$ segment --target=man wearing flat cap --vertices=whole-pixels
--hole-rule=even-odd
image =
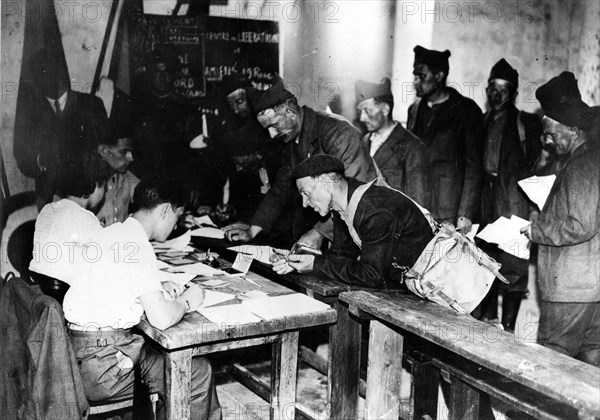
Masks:
[[[380,83],[371,83],[359,79],[355,84],[356,101],[360,120],[364,125],[368,132],[363,139],[380,175],[392,188],[400,190],[426,208],[430,206],[429,161],[425,145],[422,141],[407,130],[398,122],[393,120],[392,114],[394,105],[394,100],[391,90],[391,81],[385,77]]]
[[[430,175],[432,194],[430,210],[435,219],[441,222],[446,221],[454,224],[466,234],[470,231],[473,219],[478,210],[481,184],[481,159],[484,136],[484,124],[482,112],[474,101],[461,95],[454,89],[445,85],[449,70],[448,59],[451,51],[439,52],[418,46],[414,48],[415,58],[413,70],[417,101],[410,106],[408,114],[407,129],[426,143],[430,164]]]
[[[517,181],[533,175],[534,164],[541,150],[540,140],[542,132],[541,122],[538,116],[520,111],[515,106],[519,74],[505,59],[501,59],[492,67],[486,90],[489,111],[485,114],[484,173],[481,206],[481,221],[484,226],[492,223],[502,216],[508,218],[514,215],[529,220],[529,203],[524,193],[518,186]],[[522,297],[527,292],[528,280],[528,260],[518,258],[499,249],[496,245],[481,242],[481,248],[503,265],[500,271],[511,283],[507,288],[503,282],[496,280],[495,284],[481,304],[481,319],[492,320],[498,318],[498,288],[503,292],[502,307],[502,324],[505,330],[513,332]]]
[[[251,102],[260,124],[269,131],[270,137],[284,144],[282,163],[272,187],[262,201],[254,216],[249,228],[230,227],[226,229],[226,238],[235,241],[249,241],[262,232],[269,232],[290,199],[295,199],[294,236],[300,242],[315,248],[319,248],[324,237],[330,237],[332,230],[331,222],[326,220],[315,223],[314,215],[304,213],[297,197],[294,193],[291,176],[293,168],[306,158],[318,154],[329,154],[343,161],[346,175],[365,181],[374,179],[376,175],[373,162],[363,145],[358,130],[341,116],[316,111],[306,106],[300,107],[295,96],[285,88],[281,80],[267,90],[259,93]]]
[[[345,176],[345,165],[338,159],[330,155],[319,154],[310,157],[295,167],[291,174],[302,197],[303,207],[310,207],[322,216],[332,213],[334,235],[331,248],[322,255],[292,254],[284,250],[275,250],[280,257],[272,268],[281,275],[296,270],[301,273],[312,272],[316,275],[350,284],[384,289],[399,288],[403,280],[404,268],[412,266],[433,236],[432,230],[427,219],[415,203],[405,195],[388,187],[375,185],[375,181],[364,183],[353,178]]]
[[[559,171],[539,217],[521,231],[539,246],[538,261],[538,278],[541,294],[540,315],[538,341],[542,345],[600,367],[600,234],[600,146],[597,139],[591,139],[588,132],[592,126],[593,111],[581,98],[575,77],[572,72],[564,72],[536,90],[536,96],[545,112],[542,122],[546,142],[553,142],[557,155],[569,155],[564,165]]]

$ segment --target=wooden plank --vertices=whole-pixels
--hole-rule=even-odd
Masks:
[[[166,415],[167,420],[190,420],[191,398],[191,382],[192,360],[192,349],[185,349],[166,353],[165,367],[166,383],[166,389],[165,391],[167,398],[165,403]]]
[[[369,339],[367,385],[365,403],[365,419],[398,419],[400,412],[400,378],[403,349],[403,337],[392,329],[377,321],[370,322]]]
[[[451,377],[449,385],[449,393],[447,405],[448,405],[449,415],[448,420],[479,420],[479,413],[480,395],[478,391],[466,383],[456,378]]]
[[[337,323],[330,327],[330,342],[328,358],[329,362],[328,371],[328,383],[329,419],[357,419],[358,391],[360,360],[361,325],[359,320],[351,317],[347,306],[337,303],[336,308],[338,315]]]
[[[273,343],[272,354],[271,389],[271,397],[270,418],[274,420],[284,419],[289,420],[294,420],[296,407],[297,365],[299,331],[282,333],[279,340]]]
[[[431,420],[436,420],[437,416],[439,381],[439,372],[433,365],[431,359],[412,351],[406,358],[411,367],[411,372],[413,379],[413,388],[412,393],[414,397],[413,420],[420,420],[428,416]]]
[[[305,346],[300,345],[299,348],[299,357],[301,361],[309,365],[322,374],[327,375],[328,369],[328,364],[326,359],[320,356],[315,352]]]
[[[495,327],[429,302],[421,300],[415,296],[392,293],[355,291],[340,294],[340,300],[371,314],[379,319],[423,338],[463,357],[550,397],[600,418],[600,369],[538,345],[518,341],[514,335],[499,330]]]
[[[278,339],[277,335],[271,335],[269,336],[261,337],[218,343],[193,348],[193,356],[199,356],[224,351],[226,351],[271,343]]]

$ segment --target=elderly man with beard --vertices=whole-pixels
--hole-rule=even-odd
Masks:
[[[336,157],[343,162],[346,175],[364,181],[373,180],[376,176],[372,160],[363,146],[358,130],[341,116],[316,111],[306,106],[299,106],[296,98],[280,81],[264,92],[258,92],[258,97],[251,102],[260,124],[269,131],[271,138],[276,139],[285,145],[283,152],[281,165],[272,187],[263,199],[248,228],[232,226],[226,229],[226,236],[229,240],[247,242],[262,232],[268,232],[278,219],[289,200],[294,196],[291,175],[293,168],[306,158],[318,154],[326,154]],[[300,242],[315,248],[320,248],[322,242],[325,237],[331,237],[332,226],[330,221],[314,223],[315,219],[304,213],[300,203],[295,202],[294,235]]]
[[[472,221],[478,210],[481,184],[481,159],[484,136],[484,124],[482,112],[474,101],[461,95],[454,89],[446,85],[449,68],[448,59],[451,51],[442,52],[415,46],[414,72],[417,101],[410,106],[408,114],[407,128],[425,143],[431,165],[430,174],[432,193],[432,205],[430,209],[434,218],[441,222],[447,221],[454,224],[466,234],[471,230]]]
[[[542,123],[546,141],[554,143],[557,156],[569,156],[560,170],[539,217],[528,226],[522,229],[523,233],[539,246],[538,265],[538,278],[541,295],[538,343],[591,364],[600,367],[600,237],[598,233],[600,222],[600,149],[597,138],[593,139],[589,134],[594,117],[592,108],[582,101],[575,77],[572,72],[564,72],[536,90],[536,96],[544,112]]]
[[[515,105],[518,92],[518,73],[505,59],[501,59],[492,67],[486,90],[489,110],[485,115],[486,133],[484,149],[484,181],[482,191],[481,221],[483,225],[490,224],[502,216],[509,218],[514,215],[527,220],[530,216],[529,202],[517,182],[532,175],[534,164],[541,150],[540,138],[542,133],[541,121],[538,116],[518,110]],[[522,259],[500,250],[496,245],[481,243],[481,248],[503,265],[500,271],[511,283],[507,288],[498,280],[482,303],[482,319],[492,320],[497,318],[497,297],[499,288],[503,291],[502,310],[502,325],[506,331],[514,331],[516,319],[522,298],[527,291],[528,281],[528,260]]]
[[[421,140],[405,129],[398,121],[394,121],[392,115],[394,104],[394,98],[391,91],[391,81],[385,77],[380,83],[372,83],[360,80],[355,83],[356,99],[360,122],[363,123],[368,132],[363,139],[382,177],[393,188],[401,191],[428,209],[430,202],[429,161],[425,145]]]

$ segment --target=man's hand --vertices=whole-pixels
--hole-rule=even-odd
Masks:
[[[291,267],[296,270],[300,273],[309,273],[313,271],[315,256],[310,254],[289,254],[287,260],[287,264]]]
[[[177,299],[181,294],[183,291],[183,286],[180,285],[171,281],[165,281],[167,282],[162,282],[162,286],[163,288],[169,295],[173,300]]]
[[[190,212],[188,211],[183,214],[178,221],[178,226],[187,230],[188,229],[194,228],[196,225],[194,218],[194,215]]]
[[[291,252],[289,250],[281,249],[277,249],[273,248],[273,253],[270,257],[270,260],[273,264],[273,271],[274,271],[281,275],[290,273],[294,270],[288,263],[287,258]]]
[[[468,234],[471,230],[472,226],[472,222],[469,218],[465,217],[459,217],[457,221],[457,223],[456,228],[462,231],[463,234]]]
[[[201,287],[196,284],[192,283],[181,295],[177,300],[183,300],[188,302],[189,306],[189,310],[192,311],[198,308],[204,301],[205,295],[205,291]]]
[[[311,229],[301,236],[297,242],[308,246],[315,249],[320,249],[323,242],[324,238],[320,233],[314,229]]]
[[[532,233],[531,226],[531,222],[529,225],[525,226],[520,229],[520,233],[524,234],[530,241],[531,239]]]
[[[245,227],[245,225],[234,224],[223,228],[225,233],[225,237],[230,241],[247,242],[253,239],[256,235],[262,231],[261,227],[253,225],[249,227]]]

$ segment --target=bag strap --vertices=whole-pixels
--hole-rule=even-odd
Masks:
[[[410,267],[405,274],[408,277],[413,278],[417,280],[421,286],[425,286],[428,290],[425,294],[424,298],[427,298],[434,295],[439,297],[445,302],[453,309],[462,314],[469,314],[458,302],[442,292],[441,288],[435,286],[429,281],[424,279],[422,275]]]
[[[357,188],[353,194],[349,202],[347,210],[347,215],[344,219],[353,240],[358,247],[362,249],[362,242],[360,238],[353,225],[353,221],[357,210],[358,204],[367,190],[376,180],[370,182],[362,185]]]

